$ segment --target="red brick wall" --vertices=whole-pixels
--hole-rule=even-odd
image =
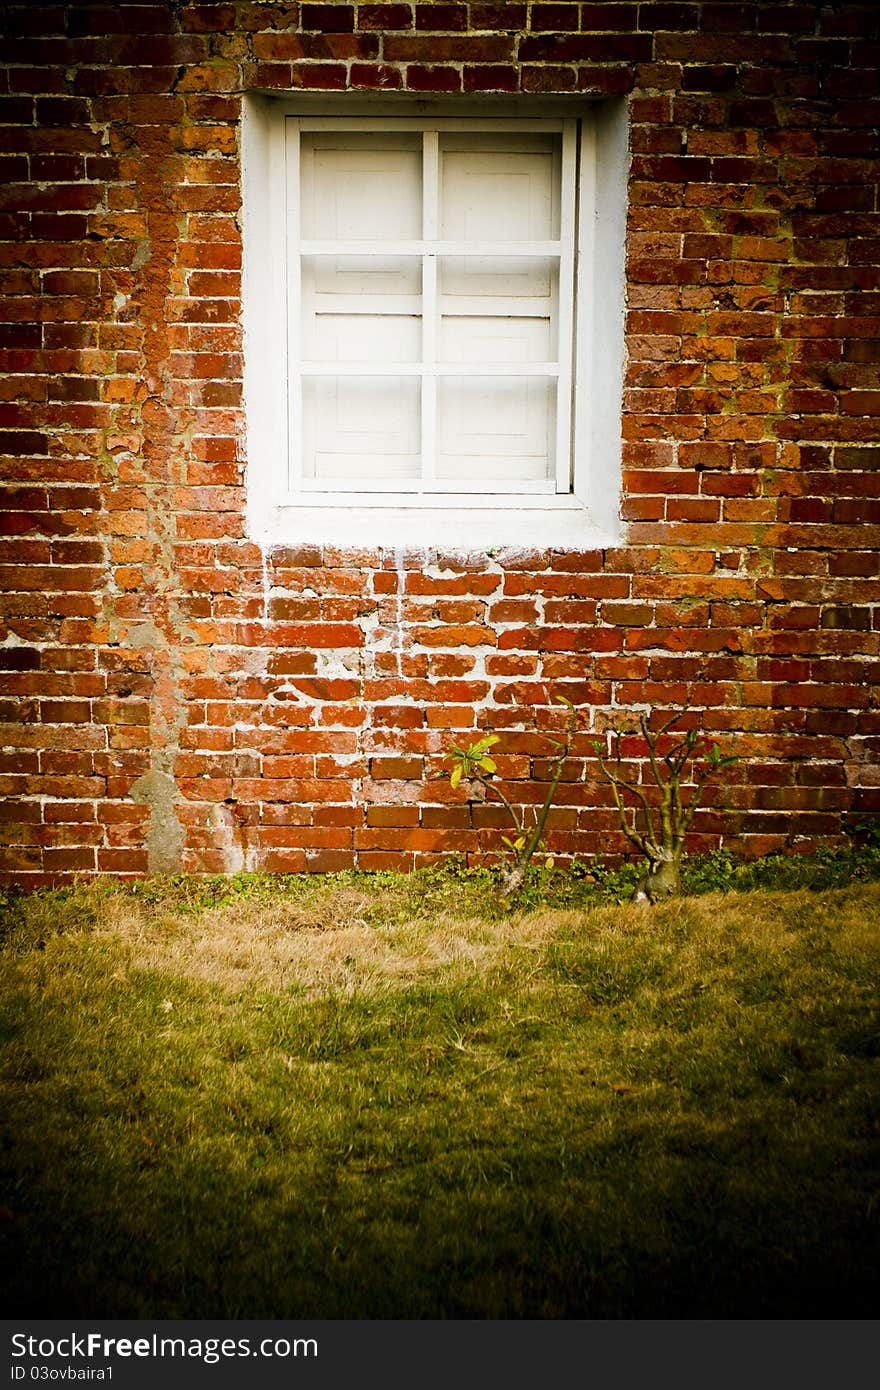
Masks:
[[[612,707],[688,705],[743,758],[714,788],[695,824],[694,847],[791,848],[839,835],[842,812],[878,809],[878,670],[880,223],[877,198],[880,45],[876,4],[824,3],[339,3],[7,3],[0,89],[0,191],[2,523],[3,873],[29,885],[84,872],[412,866],[426,856],[485,848],[500,820],[493,809],[470,810],[436,775],[446,740],[491,725],[506,734],[501,769],[519,800],[533,794],[557,690],[582,704],[593,728]],[[604,552],[455,556],[277,549],[266,557],[244,535],[238,128],[241,92],[252,88],[631,94],[632,150],[628,247],[628,368],[623,422],[625,546]],[[550,841],[563,854],[621,851],[606,792],[575,759]]]

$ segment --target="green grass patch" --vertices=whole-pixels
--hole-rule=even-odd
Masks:
[[[152,1318],[872,1318],[880,1267],[880,902],[874,848],[867,846],[797,865],[741,866],[723,856],[693,864],[692,886],[718,888],[718,874],[736,892],[704,892],[651,909],[617,902],[626,880],[591,868],[533,878],[518,909],[500,907],[489,870],[277,879],[157,880],[130,886],[102,883],[4,900],[0,997],[0,1291],[8,1316]]]

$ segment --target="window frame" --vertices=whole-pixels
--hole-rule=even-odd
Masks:
[[[291,478],[286,504],[319,505],[368,505],[361,497],[379,498],[373,505],[408,505],[416,495],[434,498],[433,506],[459,505],[462,495],[489,498],[503,506],[530,505],[529,497],[572,493],[573,455],[572,401],[575,372],[573,315],[576,292],[577,120],[503,120],[488,118],[377,118],[370,122],[340,117],[285,117],[287,294],[288,464]],[[301,161],[310,136],[358,135],[362,133],[421,136],[421,236],[416,240],[344,243],[310,239],[303,232]],[[441,319],[440,263],[445,257],[498,256],[540,258],[558,263],[558,281],[555,291],[557,351],[552,361],[506,365],[503,371],[484,364],[474,370],[441,359],[436,338]],[[446,241],[441,238],[441,145],[445,136],[495,135],[519,136],[536,134],[559,136],[559,236],[539,242],[478,243],[473,240]],[[303,351],[303,264],[308,257],[380,255],[418,260],[421,268],[420,314],[423,342],[418,362],[374,364],[342,362],[314,364]],[[361,489],[303,476],[303,389],[307,380],[328,376],[405,375],[418,377],[420,402],[420,472],[408,486],[396,488],[377,478]],[[511,479],[493,485],[485,477],[470,488],[437,479],[433,464],[439,449],[439,396],[442,382],[467,375],[539,377],[553,383],[553,472],[540,482],[518,485]]]
[[[422,102],[415,112],[379,105],[356,112],[341,103],[317,111],[299,98],[245,97],[242,146],[243,176],[245,399],[248,463],[248,514],[250,535],[269,544],[301,541],[362,543],[365,529],[378,544],[455,544],[457,548],[479,548],[527,542],[588,548],[614,539],[619,531],[620,429],[623,362],[623,236],[625,216],[627,122],[617,102],[611,141],[615,158],[602,157],[602,121],[595,119],[599,104],[545,114],[522,105],[501,114],[485,114],[484,108],[427,110]],[[446,131],[549,131],[567,135],[569,160],[575,139],[578,146],[570,177],[570,211],[560,225],[560,258],[569,231],[572,293],[559,303],[558,357],[569,342],[570,382],[556,426],[556,440],[569,440],[571,480],[567,491],[292,490],[289,485],[290,433],[302,410],[295,385],[291,394],[289,352],[292,314],[299,314],[296,287],[289,288],[291,193],[299,187],[290,170],[291,124],[301,132],[320,129]],[[597,312],[602,309],[602,286],[619,285],[618,303],[604,295],[613,317],[604,391],[596,367]],[[615,192],[612,209],[602,208],[603,184]],[[595,420],[602,395],[606,428],[597,432]],[[597,241],[603,240],[605,256],[597,255]]]

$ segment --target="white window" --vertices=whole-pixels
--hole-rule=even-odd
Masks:
[[[571,116],[537,118],[305,114],[268,102],[253,104],[245,128],[245,354],[251,532],[259,539],[495,546],[521,541],[582,546],[613,537],[618,509],[625,157],[615,193],[609,197],[597,121]],[[599,244],[603,226],[614,232],[613,255]],[[611,285],[600,282],[613,262]]]

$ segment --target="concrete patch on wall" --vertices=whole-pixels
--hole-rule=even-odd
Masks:
[[[177,873],[181,867],[181,856],[185,839],[185,832],[177,813],[179,794],[175,781],[168,773],[154,767],[132,785],[130,796],[137,804],[148,804],[151,809],[150,820],[146,840],[149,873]]]

